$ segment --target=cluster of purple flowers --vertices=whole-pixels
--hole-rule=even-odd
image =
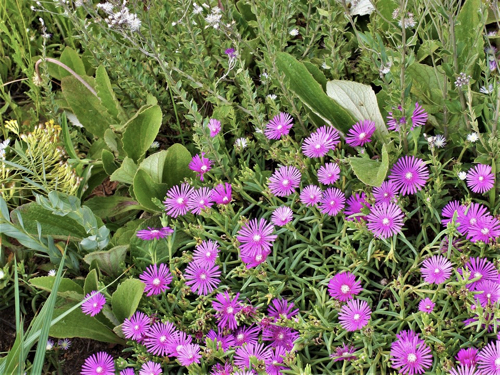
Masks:
[[[215,263],[219,252],[217,242],[210,241],[204,241],[199,245],[197,246],[192,260],[187,267],[185,273],[186,285],[190,286],[192,291],[199,295],[207,295],[217,288],[220,281],[219,276],[220,278],[221,273],[218,266]]]
[[[418,334],[411,330],[407,331],[403,330],[396,335],[397,340],[392,343],[390,354],[393,368],[399,370],[399,373],[411,375],[424,373],[426,369],[430,368],[432,364],[432,356],[430,348],[426,344],[424,340],[420,339]]]
[[[387,125],[389,130],[399,131],[401,127],[407,124],[407,120],[403,109],[400,105],[396,108],[398,112],[395,111],[389,112]],[[428,115],[420,104],[418,102],[415,104],[415,108],[411,117],[411,130],[413,130],[417,127],[424,125],[427,121]]]
[[[497,337],[497,340],[491,342],[481,350],[479,351],[475,348],[460,349],[455,358],[458,362],[457,367],[450,371],[450,375],[472,375],[476,374],[489,375],[497,375],[500,371],[500,342]]]

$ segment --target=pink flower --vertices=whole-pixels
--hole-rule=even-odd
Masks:
[[[250,357],[254,357],[258,360],[264,360],[264,361],[269,359],[271,355],[271,351],[267,348],[264,347],[264,344],[248,344],[244,346],[237,348],[234,357],[234,363],[241,368],[251,369]]]
[[[337,164],[331,163],[326,163],[324,166],[320,167],[317,174],[318,180],[321,183],[327,185],[331,185],[335,183],[338,179],[340,174],[340,169]]]
[[[274,226],[266,221],[265,219],[261,218],[260,220],[254,219],[243,225],[243,226],[238,233],[237,240],[241,243],[240,250],[242,255],[250,255],[270,253],[274,241],[276,240],[277,236],[272,234],[274,230]]]
[[[140,371],[139,370],[139,375],[160,375],[162,374],[161,365],[152,361],[148,361],[142,365]]]
[[[392,367],[399,370],[399,373],[410,375],[423,374],[425,370],[431,367],[432,363],[432,357],[430,348],[426,345],[424,341],[418,338],[418,335],[411,331],[404,331],[397,335],[398,339],[396,342],[393,342],[390,354],[392,361]]]
[[[144,340],[144,344],[149,352],[154,355],[160,356],[164,356],[170,354],[169,341],[173,336],[176,331],[175,327],[172,323],[168,322],[164,323],[160,322],[157,322],[150,327]]]
[[[217,313],[216,315],[219,321],[219,327],[222,328],[228,327],[230,329],[235,329],[238,325],[235,315],[241,310],[241,303],[238,301],[239,293],[232,299],[227,291],[223,293],[219,293],[216,297],[216,301],[212,301],[212,305],[214,309]]]
[[[264,341],[271,341],[269,346],[276,347],[282,347],[288,351],[292,349],[295,341],[299,338],[298,332],[288,327],[284,327],[274,324],[263,330],[262,339]]]
[[[427,298],[425,298],[419,302],[419,311],[429,314],[433,311],[435,304],[431,299]]]
[[[357,220],[355,221],[359,221],[367,219],[365,215],[359,216],[362,212],[363,208],[371,208],[371,205],[367,202],[366,198],[366,194],[363,192],[359,194],[357,193],[352,195],[347,201],[347,208],[344,213],[347,217],[347,220],[350,221]],[[352,215],[359,215],[358,216],[350,217]]]
[[[481,373],[485,375],[496,375],[500,374],[500,341],[491,342],[479,352],[478,357],[478,366]]]
[[[397,161],[394,165],[388,178],[395,183],[396,186],[402,195],[414,194],[418,191],[422,189],[429,175],[428,167],[426,165],[422,160],[412,156],[404,156]]]
[[[371,141],[371,137],[374,133],[376,129],[375,122],[368,120],[364,120],[356,123],[349,131],[345,139],[347,144],[354,147],[358,146],[362,146]]]
[[[398,233],[400,233],[403,226],[403,221],[404,215],[400,207],[393,203],[379,203],[374,206],[367,218],[367,228],[373,233],[375,237],[384,238],[388,238]]]
[[[335,216],[344,208],[345,204],[345,197],[343,193],[339,189],[335,188],[328,188],[323,194],[323,196],[320,202],[319,208],[321,212],[330,216]]]
[[[227,183],[223,184],[216,185],[218,186],[212,190],[211,195],[211,199],[218,205],[226,205],[230,203],[232,199],[232,189],[231,184]]]
[[[293,220],[293,213],[292,211],[289,207],[283,206],[274,210],[272,216],[271,220],[275,226],[284,226],[288,223]]]
[[[425,282],[430,283],[440,284],[446,281],[450,277],[451,273],[452,265],[450,261],[446,258],[440,255],[437,255],[425,260],[422,265],[421,272]]]
[[[209,159],[204,157],[205,153],[202,152],[201,157],[199,156],[201,155],[195,155],[189,165],[189,168],[194,171],[198,173],[201,181],[204,181],[204,174],[208,172],[211,168],[212,163]]]
[[[215,265],[215,262],[217,258],[219,251],[217,242],[210,240],[204,241],[199,245],[196,246],[196,250],[193,255],[193,261],[203,266],[211,266]]]
[[[188,266],[185,273],[186,285],[190,286],[192,291],[199,295],[206,295],[212,292],[217,287],[220,282],[219,278],[221,273],[222,272],[218,271],[219,267],[215,265],[207,265],[203,266],[195,262],[191,262]]]
[[[189,198],[193,192],[193,188],[187,184],[181,184],[180,189],[178,185],[173,187],[167,192],[167,197],[164,202],[166,214],[175,218],[184,215],[188,212],[188,204]]]
[[[341,312],[339,314],[339,320],[342,327],[348,331],[355,331],[360,329],[367,325],[370,319],[371,315],[371,310],[366,301],[360,300],[349,300],[346,305],[342,306]]]
[[[113,359],[108,353],[104,352],[99,352],[91,356],[86,359],[83,366],[82,365],[81,375],[115,375],[115,368]]]
[[[373,195],[375,199],[376,203],[395,203],[396,199],[397,192],[397,188],[395,184],[391,181],[384,181],[380,187],[373,187]]]
[[[468,187],[475,193],[483,193],[488,191],[494,186],[495,177],[493,173],[491,173],[492,167],[488,165],[481,164],[477,164],[475,167],[470,169],[467,174],[466,178]]]
[[[286,113],[282,112],[277,115],[268,123],[264,132],[265,136],[269,139],[280,139],[284,135],[288,135],[290,130],[293,125],[293,120],[291,116]]]
[[[355,280],[355,276],[349,272],[342,272],[337,274],[329,281],[328,288],[330,296],[342,302],[350,300],[362,290],[361,283]]]
[[[173,233],[173,230],[169,227],[164,227],[159,229],[155,228],[148,227],[148,229],[146,230],[139,230],[137,233],[137,237],[143,240],[147,240],[162,239],[169,235]]]
[[[155,264],[149,266],[139,277],[146,285],[144,292],[147,292],[147,296],[155,295],[159,295],[164,291],[168,289],[168,285],[172,281],[172,277],[168,268],[166,264],[160,264],[160,268]]]
[[[211,137],[214,137],[220,132],[221,128],[221,122],[216,119],[210,119],[207,126],[209,128]]]
[[[199,345],[195,344],[188,344],[184,346],[179,350],[179,354],[177,358],[182,366],[189,366],[194,363],[200,363],[201,356],[200,352],[200,348]]]
[[[293,194],[300,183],[301,178],[301,174],[299,170],[292,166],[283,166],[276,170],[273,174],[269,179],[269,188],[274,196],[283,197]]]
[[[321,199],[323,194],[321,190],[318,186],[314,185],[310,185],[305,188],[304,188],[300,194],[300,201],[307,206],[313,206],[317,204]]]
[[[86,314],[92,316],[92,317],[98,314],[102,309],[106,302],[106,300],[103,294],[97,291],[93,291],[85,296],[86,301],[81,305],[82,311]]]
[[[150,318],[145,314],[137,310],[130,318],[125,319],[122,325],[122,331],[126,339],[132,339],[136,341],[142,341],[146,334],[150,326]]]
[[[189,198],[188,203],[188,207],[190,211],[194,214],[200,214],[202,210],[206,209],[211,207],[213,203],[211,196],[211,189],[205,187],[201,187],[203,188],[196,189],[192,192]]]

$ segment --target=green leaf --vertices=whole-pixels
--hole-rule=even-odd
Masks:
[[[116,246],[111,249],[107,251],[95,251],[86,255],[83,260],[89,265],[95,260],[102,271],[111,276],[116,277],[122,272],[123,268],[124,267],[119,265],[125,261],[126,254],[129,247],[128,245],[123,245],[119,246]]]
[[[71,69],[77,74],[81,76],[86,76],[86,71],[83,62],[79,56],[77,52],[70,47],[66,46],[61,55],[59,61],[67,66]],[[59,66],[58,68],[59,72],[59,77],[56,78],[61,79],[65,77],[72,76],[67,70]]]
[[[447,82],[443,80],[446,78],[432,67],[424,64],[414,63],[408,67],[407,71],[412,80],[412,86],[411,91],[415,96],[419,98],[419,103],[423,102],[430,104],[437,105],[441,107],[444,105],[444,98],[441,90]],[[435,91],[434,89],[440,89]]]
[[[105,68],[102,65],[97,68],[95,81],[96,85],[96,90],[99,98],[102,104],[117,123],[126,122],[126,116],[115,95]]]
[[[322,71],[316,65],[309,62],[303,62],[304,66],[306,67],[309,72],[314,78],[321,86],[324,92],[325,91],[326,91],[327,78],[326,77]]]
[[[98,280],[97,271],[93,268],[88,274],[85,280],[83,291],[83,295],[85,296],[91,292],[99,290],[98,284]]]
[[[164,183],[155,183],[145,170],[139,169],[134,177],[133,184],[134,190],[134,194],[138,202],[145,208],[151,211],[158,212],[161,210],[154,204],[151,199],[154,198],[163,199],[168,191],[168,186]]]
[[[389,159],[385,143],[383,144],[382,151],[382,162],[366,158],[353,157],[349,158],[350,163],[354,173],[359,179],[361,181],[367,185],[372,186],[379,187],[384,180],[388,170],[389,164]]]
[[[113,313],[121,324],[125,319],[130,318],[137,308],[142,297],[145,288],[145,284],[139,280],[135,279],[128,279],[119,285],[116,291],[113,293],[111,302]]]
[[[62,79],[61,83],[63,95],[72,111],[87,131],[98,137],[102,138],[106,129],[108,129],[110,124],[114,122],[101,102],[98,97],[94,95],[80,82],[75,78],[71,76]],[[91,87],[95,87],[95,81],[93,77],[84,76],[83,78]]]
[[[79,158],[75,151],[75,149],[72,143],[67,122],[66,113],[65,115],[64,111],[61,117],[61,123],[63,143],[65,150],[68,154],[70,158],[77,160],[79,160]]]
[[[334,100],[350,113],[350,114],[356,120],[348,125],[349,129],[353,125],[355,121],[368,120],[374,121],[377,128],[376,135],[379,141],[383,142],[387,142],[387,138],[388,132],[383,118],[380,112],[376,96],[373,90],[370,86],[355,82],[350,81],[334,80],[327,83],[326,91],[328,96]]]
[[[95,318],[85,314],[80,309],[76,309],[50,328],[50,336],[57,338],[72,338],[77,337],[82,338],[86,338],[103,342],[112,343],[125,344],[124,340],[119,338],[113,331],[104,324],[100,322]],[[65,305],[54,310],[54,318],[56,318],[64,313],[73,307],[73,305]]]
[[[104,149],[103,148],[101,155],[103,166],[104,171],[109,175],[112,175],[118,168],[118,166],[116,165],[113,153],[108,150]]]
[[[161,125],[162,119],[162,115],[160,106],[156,105],[141,111],[141,110],[125,124],[126,128],[122,138],[124,151],[130,158],[137,162],[142,158],[153,142],[155,140]]]
[[[457,49],[458,72],[472,73],[477,58],[484,59],[484,41],[482,35],[482,31],[484,27],[481,14],[482,10],[481,0],[466,0],[458,14],[455,29],[455,33]]]
[[[137,166],[133,160],[129,157],[125,157],[122,164],[118,169],[114,171],[110,177],[110,181],[116,181],[128,184],[132,184],[133,182],[134,176],[137,170]]]
[[[97,196],[90,199],[85,202],[85,205],[91,209],[93,213],[103,219],[110,218],[114,217],[123,213],[134,210],[139,210],[142,208],[135,201],[128,197],[113,195],[114,196],[101,197]]]
[[[346,133],[355,122],[355,120],[348,111],[347,111],[339,104],[326,95],[321,86],[314,78],[304,65],[287,53],[279,52],[277,55],[276,63],[280,71],[284,72],[286,78],[290,83],[290,88],[302,101],[311,111],[329,125],[333,126],[342,133]]]
[[[80,301],[83,297],[83,291],[82,287],[70,279],[62,278],[57,292],[58,296],[75,300]],[[52,276],[44,276],[30,279],[30,284],[35,287],[43,290],[51,292],[53,288],[54,284],[56,278]]]

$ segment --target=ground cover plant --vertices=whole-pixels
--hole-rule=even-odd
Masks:
[[[500,167],[498,65],[499,11],[497,1],[402,0],[205,2],[79,1],[40,2],[2,9],[1,49],[15,60],[1,65],[2,135],[0,146],[0,280],[2,307],[13,320],[1,319],[3,332],[17,332],[0,357],[0,373],[59,374],[210,374],[214,375],[283,374],[500,374],[500,278],[497,252],[500,230],[497,176]]]

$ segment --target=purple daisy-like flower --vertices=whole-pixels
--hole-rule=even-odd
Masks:
[[[470,273],[469,280],[478,278],[478,280],[467,284],[467,288],[472,291],[475,291],[481,282],[487,280],[497,282],[498,280],[498,272],[493,264],[486,258],[476,258],[472,257],[464,266],[463,269],[459,269],[458,271],[461,275],[466,268]]]
[[[185,272],[186,284],[190,286],[192,291],[199,295],[206,295],[212,292],[217,287],[220,282],[219,278],[221,273],[217,265],[209,265],[203,266],[195,262],[191,262],[188,266]]]
[[[477,286],[475,291],[483,292],[474,296],[480,303],[482,307],[486,307],[488,305],[492,305],[500,300],[500,284],[496,281],[487,280],[482,280]]]
[[[176,331],[175,327],[172,323],[168,322],[164,323],[160,322],[157,322],[150,327],[144,340],[144,344],[150,353],[158,356],[164,356],[170,354],[169,348],[169,344],[170,340]]]
[[[155,264],[148,266],[146,270],[139,276],[140,280],[144,282],[146,285],[144,292],[147,292],[148,297],[152,295],[158,295],[168,289],[168,285],[172,280],[172,276],[166,264],[161,263],[159,267]]]
[[[348,198],[347,203],[347,207],[344,213],[347,217],[347,220],[351,221],[355,220],[359,222],[360,221],[366,219],[365,215],[361,216],[349,217],[349,216],[358,214],[362,213],[362,208],[371,208],[371,205],[367,202],[366,198],[366,194],[363,192],[360,194],[357,193]]]
[[[287,113],[282,112],[277,115],[268,123],[264,132],[265,136],[269,139],[275,140],[279,139],[284,135],[288,135],[290,130],[293,125],[293,120],[291,116]]]
[[[294,342],[300,337],[299,333],[291,328],[287,327],[283,327],[278,325],[273,324],[263,330],[262,337],[262,341],[271,341],[270,345],[273,347],[282,347],[289,351],[293,348]]]
[[[164,202],[166,214],[174,218],[185,215],[188,211],[188,204],[189,198],[193,191],[193,188],[188,184],[181,184],[180,187],[177,185],[173,187],[167,192],[167,196]]]
[[[364,120],[356,123],[349,131],[345,138],[347,144],[354,147],[358,146],[362,146],[367,143],[371,142],[371,137],[374,133],[376,129],[375,122],[368,120]]]
[[[230,203],[232,199],[232,188],[231,184],[227,183],[223,183],[225,184],[220,184],[212,190],[211,195],[211,200],[212,200],[218,205],[225,205]]]
[[[375,199],[376,203],[395,203],[396,198],[398,189],[396,185],[391,181],[384,181],[380,187],[373,187],[373,195]]]
[[[442,211],[442,215],[443,219],[442,218],[441,222],[443,226],[447,226],[448,223],[452,221],[453,216],[456,216],[456,221],[458,224],[458,219],[459,217],[463,217],[465,214],[465,210],[466,206],[461,205],[460,201],[454,200],[452,201],[451,201],[443,207]]]
[[[478,366],[481,374],[488,375],[500,375],[500,341],[494,341],[496,342],[491,342],[479,352],[478,357]]]
[[[495,177],[492,173],[492,167],[488,165],[481,164],[477,164],[475,167],[470,169],[467,173],[466,179],[468,187],[475,193],[483,193],[488,191],[494,186]]]
[[[456,222],[458,225],[458,231],[463,235],[467,234],[470,228],[476,225],[479,219],[489,215],[487,208],[480,204],[475,203],[471,203],[468,207],[463,206],[463,211],[460,211],[459,207],[458,216]]]
[[[219,327],[218,333],[217,334],[214,330],[210,330],[208,334],[206,335],[206,339],[209,339],[213,341],[217,340],[217,346],[218,348],[222,347],[223,351],[225,351],[231,347],[233,347],[235,344],[234,338],[232,334],[227,335],[223,335],[222,331]]]
[[[96,354],[94,354],[86,359],[82,367],[81,371],[81,375],[115,375],[115,368],[114,361],[111,355],[105,352],[99,352]]]
[[[211,207],[213,203],[211,196],[211,189],[206,187],[202,187],[193,191],[189,198],[188,203],[188,209],[194,214],[200,214],[202,210]]]
[[[242,256],[252,256],[265,253],[270,253],[272,247],[272,243],[276,240],[277,236],[272,234],[274,227],[271,223],[268,223],[265,219],[251,219],[248,223],[244,224],[238,233],[237,240],[241,243],[240,248]]]
[[[174,357],[178,357],[179,355],[179,351],[185,346],[192,343],[192,337],[184,332],[180,331],[175,331],[172,335],[168,340],[168,354]]]
[[[82,312],[93,317],[99,313],[102,309],[106,302],[106,300],[103,294],[97,291],[93,291],[85,296],[86,301],[81,305]]]
[[[399,370],[399,373],[410,375],[419,374],[423,374],[425,370],[431,367],[432,363],[432,357],[430,348],[415,334],[409,334],[407,335],[399,336],[397,341],[392,344],[390,355],[391,355],[392,364],[392,368]]]
[[[500,236],[500,224],[499,220],[489,215],[488,216],[484,216],[478,219],[475,225],[472,225],[469,229],[467,234],[467,238],[472,242],[482,241],[486,243],[490,242],[490,240],[494,240]]]
[[[387,117],[388,121],[387,123],[389,131],[390,130],[399,131],[401,125],[407,124],[406,123],[406,119],[404,115],[403,108],[400,106],[398,106],[397,109],[400,113],[394,112],[396,111],[389,112]]]
[[[270,358],[265,361],[266,367],[266,373],[269,375],[281,375],[283,370],[289,370],[283,363],[286,356],[287,352],[283,347],[276,347],[274,351],[272,352]]]
[[[333,142],[326,132],[314,132],[308,137],[303,141],[302,148],[303,154],[310,158],[317,158],[325,156],[329,150],[334,149],[334,146]]]
[[[162,374],[162,372],[161,365],[152,361],[148,361],[142,365],[140,371],[139,370],[139,375],[158,375]]]
[[[238,325],[235,315],[241,310],[241,303],[238,301],[239,293],[232,299],[229,294],[226,290],[224,293],[219,293],[216,297],[216,301],[212,301],[212,305],[214,309],[217,313],[216,315],[219,321],[219,327],[222,328],[228,327],[230,329],[236,329]]]
[[[207,158],[204,157],[205,153],[202,152],[201,155],[196,155],[194,156],[189,164],[189,168],[194,171],[198,173],[201,181],[204,181],[204,174],[208,172],[211,168],[212,164],[212,161]]]
[[[417,127],[425,125],[426,122],[428,118],[428,114],[418,102],[416,103],[415,104],[415,109],[412,115],[411,120],[412,123],[411,130],[413,130]]]
[[[69,349],[71,345],[71,341],[69,339],[65,338],[65,339],[58,340],[58,345],[61,349],[65,350],[67,350]]]
[[[337,274],[329,281],[328,285],[328,289],[330,296],[338,300],[343,302],[347,301],[351,299],[362,291],[361,283],[355,280],[355,275],[349,272],[342,272]]]
[[[255,267],[256,267],[266,261],[267,258],[270,253],[270,251],[258,251],[257,253],[253,254],[248,253],[246,254],[241,253],[241,258],[242,262],[246,264],[246,268],[249,269]]]
[[[220,247],[216,241],[209,240],[207,241],[202,241],[201,244],[196,246],[196,249],[193,255],[193,261],[198,264],[202,266],[211,266],[215,265],[215,262],[218,256],[219,251],[218,247]]]
[[[221,123],[219,120],[215,119],[210,119],[207,125],[210,131],[210,136],[213,137],[214,137],[220,132],[221,128]]]
[[[340,169],[338,165],[334,163],[326,163],[324,166],[320,167],[317,173],[318,181],[323,184],[326,185],[331,185],[335,183],[338,179],[340,174]]]
[[[272,214],[271,220],[273,224],[280,227],[284,226],[291,221],[292,221],[293,217],[293,213],[291,209],[290,208],[285,206],[281,206],[274,210]]]
[[[300,194],[300,201],[307,206],[313,206],[317,204],[321,199],[323,194],[321,190],[318,186],[314,185],[310,185],[306,187],[305,187]]]
[[[371,315],[371,310],[369,306],[366,301],[360,300],[349,300],[346,305],[342,306],[341,312],[339,314],[339,319],[340,323],[345,330],[352,332],[360,329],[367,325],[370,319]]]
[[[345,206],[345,197],[341,190],[336,188],[328,188],[324,193],[319,205],[320,212],[326,214],[330,216],[334,216],[338,214]]]
[[[233,370],[234,370],[233,366],[229,363],[225,362],[227,363],[221,364],[219,363],[213,366],[210,375],[229,375],[233,374]]]
[[[234,341],[234,346],[241,346],[244,344],[254,344],[258,343],[258,338],[260,331],[260,327],[251,325],[250,327],[244,326],[239,328],[235,331],[233,335]]]
[[[235,49],[234,48],[230,48],[225,50],[225,54],[231,59],[235,58],[237,54],[236,53]]]
[[[388,238],[398,233],[400,233],[403,226],[403,221],[404,215],[400,207],[393,203],[379,203],[372,208],[370,214],[366,217],[367,223],[367,228],[373,233],[375,237],[384,238]]]
[[[393,181],[400,193],[404,195],[414,194],[418,191],[422,189],[429,175],[428,167],[426,165],[422,160],[413,156],[404,156],[397,161],[394,165],[388,178]]]
[[[135,371],[134,368],[127,368],[123,370],[118,374],[123,375],[135,375]]]
[[[476,367],[474,366],[467,366],[461,365],[460,367],[454,368],[451,369],[449,374],[452,375],[481,375],[481,373],[477,372]]]
[[[122,331],[125,337],[125,338],[134,340],[140,342],[146,335],[150,325],[150,318],[145,314],[137,310],[130,318],[125,319],[122,325]]]
[[[325,125],[316,130],[315,133],[323,133],[327,135],[328,140],[332,142],[333,144],[332,150],[334,150],[336,146],[336,145],[340,143],[340,138],[339,133],[334,127]]]
[[[137,233],[137,237],[143,240],[147,240],[162,239],[173,233],[173,230],[169,227],[158,228],[154,228],[148,227],[148,229],[146,230],[139,230]]]
[[[334,352],[330,355],[330,358],[334,358],[333,362],[344,361],[349,361],[357,359],[357,355],[352,355],[357,349],[353,346],[348,344],[348,346],[344,342],[341,347],[337,347]]]
[[[460,349],[455,358],[461,365],[468,366],[473,366],[477,364],[478,357],[477,359],[478,350],[474,348],[470,348],[464,349]]]
[[[419,307],[418,305],[419,311],[429,314],[433,311],[435,304],[430,298],[425,298],[419,302]]]
[[[200,346],[196,344],[188,344],[184,346],[179,350],[179,354],[177,358],[182,366],[186,366],[186,367],[194,363],[200,363],[201,356],[200,351]]]
[[[425,260],[422,265],[421,272],[425,282],[430,283],[440,284],[444,282],[449,278],[451,274],[452,264],[448,259],[443,256],[439,255],[435,255],[430,258]]]
[[[292,310],[294,306],[293,302],[288,303],[288,301],[284,299],[276,299],[276,298],[271,301],[272,305],[268,306],[268,313],[269,317],[273,317],[276,319],[280,319],[283,315],[286,319],[290,319],[299,313],[299,309]]]
[[[294,193],[296,188],[299,186],[301,178],[301,174],[299,170],[292,166],[283,166],[276,170],[273,174],[269,179],[269,188],[273,195],[280,197],[288,196]]]
[[[250,357],[254,357],[258,360],[262,360],[267,361],[271,356],[271,351],[267,348],[264,347],[264,344],[247,344],[243,346],[238,348],[237,347],[234,357],[234,363],[240,368],[251,369]]]

